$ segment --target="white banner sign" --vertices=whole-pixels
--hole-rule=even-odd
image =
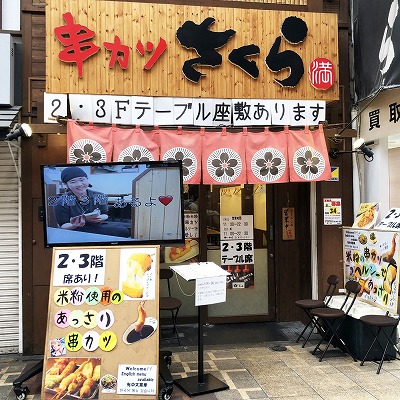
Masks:
[[[68,113],[68,97],[72,119],[87,122],[115,124],[152,126],[157,125],[173,125],[178,126],[187,125],[213,127],[224,126],[256,126],[285,125],[296,126],[315,125],[326,119],[326,102],[319,100],[229,99],[181,98],[129,96],[122,96],[75,94],[54,94],[44,93],[44,123],[56,123],[56,116],[67,117]]]

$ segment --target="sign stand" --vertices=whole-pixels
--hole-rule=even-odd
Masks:
[[[203,341],[203,324],[202,311],[205,306],[199,306],[198,309],[198,375],[174,380],[174,383],[184,392],[191,397],[223,390],[229,389],[229,386],[209,373],[204,374]]]
[[[198,305],[198,375],[178,379],[173,381],[182,391],[191,397],[224,390],[229,389],[229,386],[211,374],[204,374],[204,364],[203,349],[204,345],[203,338],[203,327],[204,323],[203,319],[204,311],[204,305]],[[188,265],[182,265],[170,267],[186,280],[197,280],[201,278],[210,278],[229,274],[214,263],[205,262]]]

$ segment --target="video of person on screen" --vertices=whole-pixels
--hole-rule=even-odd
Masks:
[[[181,164],[173,162],[128,163],[130,164],[119,163],[71,165],[66,164],[42,166],[42,179],[45,222],[45,241],[47,246],[63,244],[108,243],[137,241],[145,243],[184,240],[182,208],[182,183]]]

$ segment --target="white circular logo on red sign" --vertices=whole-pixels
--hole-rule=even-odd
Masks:
[[[309,67],[309,79],[313,87],[317,89],[324,90],[328,89],[333,86],[334,82],[334,70],[333,63],[329,60],[325,58],[315,58],[311,63]]]

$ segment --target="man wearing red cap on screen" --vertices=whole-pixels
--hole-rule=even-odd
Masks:
[[[61,179],[68,190],[61,196],[57,199],[57,204],[54,208],[57,222],[61,228],[85,232],[102,234],[114,236],[129,237],[130,233],[127,228],[115,223],[104,222],[108,219],[108,197],[103,193],[89,189],[91,187],[86,173],[82,168],[75,166],[64,168],[61,174]]]

